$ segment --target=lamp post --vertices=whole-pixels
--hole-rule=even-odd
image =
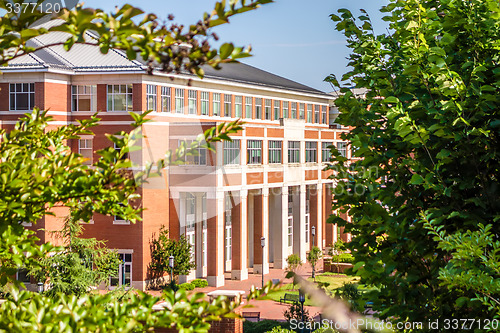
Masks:
[[[305,296],[301,289],[299,289],[299,301],[301,304],[301,320],[303,324],[304,322],[304,310]],[[302,326],[303,328],[303,325]]]
[[[170,274],[170,278],[172,286],[173,286],[175,282],[173,280],[173,276],[174,260],[174,256],[170,256],[169,259]]]
[[[262,290],[264,286],[264,255],[265,241],[265,237],[262,237],[261,239],[262,255]]]
[[[312,248],[310,249],[313,249],[315,245],[315,239],[316,231],[316,227],[314,226],[313,225],[311,229],[312,241]],[[312,265],[312,278],[315,279],[315,265]]]
[[[37,285],[38,293],[43,293],[44,291],[44,284],[42,282],[38,282]]]

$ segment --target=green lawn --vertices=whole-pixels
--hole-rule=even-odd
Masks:
[[[316,276],[316,283],[326,283],[330,284],[326,288],[327,292],[334,292],[334,290],[342,286],[344,283],[355,282],[359,281],[359,277],[354,277],[336,273],[324,273]],[[298,289],[294,290],[292,284],[281,285],[280,289],[267,294],[266,299],[273,300],[279,302],[282,297],[284,297],[285,293],[299,294]],[[305,305],[312,305],[311,300],[306,297]],[[312,278],[307,279],[312,282]]]

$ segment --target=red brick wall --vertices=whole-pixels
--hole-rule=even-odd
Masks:
[[[9,111],[10,106],[9,103],[9,83],[0,83],[0,111]]]
[[[70,92],[70,85],[64,84],[45,82],[44,85],[44,108],[49,109],[55,111],[67,111],[71,109]]]
[[[105,84],[98,84],[97,87],[97,110],[103,112],[107,111],[107,85]]]

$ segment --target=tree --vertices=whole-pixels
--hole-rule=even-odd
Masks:
[[[151,243],[151,256],[152,260],[149,267],[151,271],[155,272],[157,277],[161,277],[165,272],[170,273],[169,260],[170,255],[174,257],[174,265],[173,274],[174,276],[183,275],[187,275],[190,271],[196,267],[192,254],[191,245],[184,235],[180,235],[179,240],[172,239],[168,237],[168,230],[165,226],[161,226],[159,233],[158,238],[153,239]]]
[[[348,246],[355,257],[354,272],[361,276],[361,283],[379,287],[371,292],[373,308],[380,317],[388,319],[425,322],[450,318],[498,319],[500,294],[499,283],[498,221],[500,208],[499,155],[500,100],[499,95],[500,72],[499,63],[500,6],[497,0],[472,1],[450,0],[434,1],[392,0],[381,11],[387,14],[384,20],[389,22],[390,34],[375,35],[369,18],[364,11],[357,19],[346,9],[339,10],[339,15],[330,15],[337,29],[345,34],[351,53],[349,60],[350,71],[341,78],[347,83],[342,87],[334,75],[325,79],[341,89],[336,104],[341,112],[337,122],[352,129],[342,138],[349,141],[355,159],[351,164],[334,150],[335,162],[330,168],[335,170],[338,185],[334,190],[334,209],[352,216],[352,223],[347,223],[338,216],[332,216],[329,221],[344,226],[354,237]],[[349,87],[366,89],[365,98],[357,98]],[[479,287],[478,281],[487,282]]]
[[[30,269],[29,274],[34,277],[37,281],[45,284],[50,283],[50,288],[46,291],[47,295],[53,297],[59,293],[80,296],[88,292],[102,283],[108,283],[110,278],[116,274],[120,263],[117,253],[105,247],[105,241],[100,241],[93,238],[83,238],[79,237],[83,231],[82,224],[78,221],[69,216],[65,221],[64,225],[62,230],[57,232],[57,236],[63,240],[65,245],[62,250],[52,255],[41,259],[41,264],[34,267],[27,267]]]
[[[317,263],[322,256],[322,252],[317,246],[313,246],[311,250],[307,253],[307,260],[310,264],[312,268],[312,276],[314,280],[315,278],[315,267]]]

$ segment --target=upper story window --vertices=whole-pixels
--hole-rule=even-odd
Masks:
[[[298,141],[288,141],[288,163],[300,163],[300,142]]]
[[[184,113],[184,99],[185,101],[184,93],[184,89],[176,88],[175,91],[175,109],[176,113]]]
[[[221,97],[220,93],[213,93],[213,115],[215,116],[219,116],[220,114],[220,101],[221,103],[220,97]]]
[[[320,122],[320,107],[319,105],[315,105],[315,117],[314,122],[319,124]]]
[[[245,118],[247,118],[251,119],[252,117],[252,97],[245,97]]]
[[[118,152],[120,155],[122,148],[123,147],[118,146],[115,142],[114,144],[114,150]],[[128,152],[124,153],[121,157],[120,160],[124,160],[129,159],[129,153]]]
[[[224,94],[224,116],[227,117],[231,117],[232,115],[232,95],[228,94]]]
[[[287,119],[288,117],[289,119],[289,103],[288,101],[284,101],[283,104],[283,118]]]
[[[261,164],[262,162],[262,140],[248,140],[247,143],[247,164]]]
[[[312,109],[312,104],[308,104],[307,107],[307,122],[312,123],[313,118]]]
[[[132,100],[132,83],[127,85],[107,85],[107,99],[108,111],[132,111],[133,107]]]
[[[273,102],[274,108],[274,120],[278,120],[280,117],[280,101],[274,100],[274,104]]]
[[[224,147],[223,152],[223,161],[224,165],[229,165],[234,164],[239,165],[240,163],[240,140],[234,139],[232,140],[234,141],[224,141],[223,143]]]
[[[242,116],[242,96],[235,96],[235,117],[237,118],[241,118]]]
[[[207,163],[207,149],[205,148],[199,147],[196,149],[196,153],[193,154],[188,156],[186,154],[184,157],[184,161],[187,163],[184,165],[206,165]],[[186,142],[186,149],[190,149],[189,148],[193,142],[193,140],[183,140],[183,141],[179,140],[178,143],[179,148],[181,144],[184,141]]]
[[[93,154],[92,139],[79,139],[78,141],[79,145],[78,150],[79,154],[86,159],[83,163],[85,165],[91,165],[92,163]]]
[[[34,83],[18,83],[14,84],[10,84],[10,111],[25,111],[32,110],[34,107],[35,87]]]
[[[341,156],[346,157],[347,153],[347,143],[345,142],[337,142],[337,149],[339,152]]]
[[[97,85],[73,85],[71,88],[72,97],[71,102],[72,100],[72,111],[97,111]]]
[[[147,85],[146,88],[146,94],[147,110],[157,111],[157,86],[155,85]]]
[[[297,102],[291,102],[291,118],[293,119],[297,119]]]
[[[162,112],[171,112],[171,88],[169,87],[163,87],[165,86],[161,87],[161,98],[162,108]]]
[[[282,163],[282,141],[269,141],[269,164],[277,164]]]
[[[301,119],[305,119],[305,107],[304,103],[300,103],[299,106],[299,118]]]
[[[270,120],[271,118],[271,101],[270,99],[266,99],[265,102],[265,118],[266,120]]]
[[[322,142],[322,162],[329,162],[331,157],[331,152],[329,146],[333,145],[333,142]]]
[[[197,91],[193,90],[189,90],[188,93],[188,113],[191,114],[197,114]]]
[[[321,111],[322,115],[321,116],[322,124],[327,124],[327,106],[323,106],[321,107]]]
[[[305,144],[306,148],[305,153],[306,162],[313,163],[317,163],[317,142],[310,142],[308,140]]]
[[[201,94],[201,114],[204,115],[208,115],[209,113],[209,92],[202,91]]]
[[[255,119],[262,119],[262,98],[256,98],[255,101]]]

